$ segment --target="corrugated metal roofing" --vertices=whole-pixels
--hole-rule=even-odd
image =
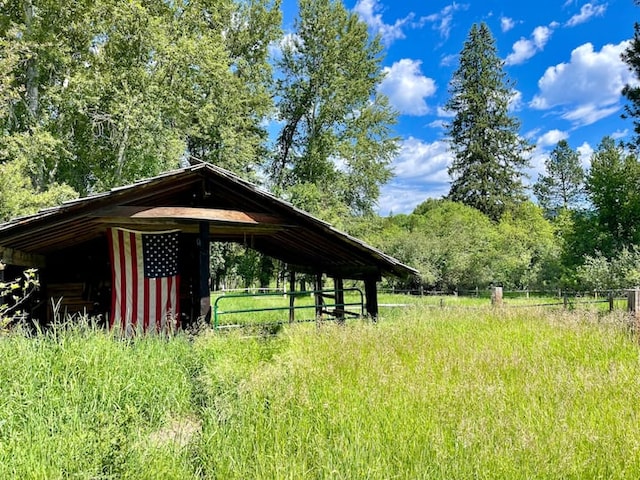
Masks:
[[[184,232],[196,233],[201,218],[189,218],[186,214],[172,216],[166,213],[158,217],[113,216],[114,207],[186,207],[192,209],[229,210],[271,219],[252,222],[233,220],[234,216],[207,220],[212,241],[235,241],[246,245],[301,269],[349,278],[362,278],[374,275],[407,276],[417,274],[416,270],[358,239],[336,229],[329,224],[295,207],[287,202],[222,168],[206,163],[201,163],[86,197],[65,202],[61,206],[45,209],[33,215],[16,218],[0,225],[0,247],[6,247],[26,253],[46,255],[105,235],[106,228],[117,223],[142,229],[180,228]],[[157,210],[167,213],[171,209]],[[111,208],[111,217],[106,213]]]

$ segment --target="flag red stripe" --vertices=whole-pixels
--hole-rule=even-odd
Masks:
[[[162,321],[166,303],[162,301],[164,298],[162,284],[162,279],[159,278],[155,280],[156,293],[155,300],[155,316],[154,320],[158,330],[162,329],[163,323]]]
[[[131,321],[133,327],[137,326],[137,320],[139,318],[138,309],[138,286],[139,288],[138,279],[140,274],[137,256],[139,237],[132,232],[130,234],[130,252],[131,278],[130,284],[131,286],[131,296],[127,298],[130,301]]]
[[[120,231],[118,232],[119,248],[119,254],[120,266],[119,270],[120,274],[120,290],[118,294],[119,296],[118,303],[119,301],[119,319],[120,327],[124,330],[126,327],[126,298],[127,294],[126,269],[126,257],[124,241],[124,232]]]
[[[118,325],[127,336],[139,330],[150,331],[171,331],[179,326],[179,275],[175,274],[164,277],[146,278],[145,273],[147,251],[151,252],[153,264],[152,271],[157,272],[158,258],[157,239],[152,239],[153,243],[147,244],[148,238],[142,235],[155,235],[114,228],[109,233],[110,258],[112,267],[112,315],[110,323],[111,327]],[[175,254],[170,252],[168,257],[162,257],[167,253],[161,253],[160,259],[168,258],[176,260]],[[176,237],[173,237],[173,245],[177,246]],[[146,245],[153,245],[150,251]],[[164,234],[173,232],[161,232]]]

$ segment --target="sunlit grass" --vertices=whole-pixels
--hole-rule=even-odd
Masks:
[[[536,309],[468,309],[413,307],[382,310],[378,324],[356,319],[341,327],[334,323],[285,325],[277,336],[255,336],[245,331],[206,333],[192,339],[183,334],[169,339],[152,337],[127,341],[113,338],[109,333],[91,328],[62,329],[30,338],[17,334],[0,338],[0,478],[218,478],[222,479],[337,478],[407,479],[522,478],[640,478],[639,390],[640,367],[638,342],[622,312],[611,315],[598,312]]]

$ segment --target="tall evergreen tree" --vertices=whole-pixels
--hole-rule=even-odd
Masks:
[[[628,99],[629,103],[625,107],[625,111],[624,118],[634,118],[634,126],[635,136],[634,141],[636,149],[640,147],[640,86],[626,85],[621,92]],[[622,55],[622,60],[628,65],[630,70],[634,73],[637,79],[640,80],[640,23],[636,22],[634,25],[634,35],[629,46]],[[640,7],[640,0],[636,0],[635,4]]]
[[[552,217],[556,216],[561,209],[569,209],[577,207],[584,198],[584,171],[580,163],[579,154],[571,148],[566,140],[560,140],[545,162],[546,175],[540,174],[537,181],[533,187],[533,191],[537,198],[540,205],[545,211],[547,215]]]
[[[498,56],[494,38],[486,24],[473,24],[460,55],[460,63],[451,80],[449,90],[451,96],[445,107],[456,115],[447,127],[454,158],[449,170],[452,182],[448,198],[478,209],[497,221],[509,206],[524,200],[523,170],[529,163],[525,156],[531,147],[518,133],[520,121],[509,114],[509,104],[513,96],[513,84],[507,78],[503,69],[504,63]]]
[[[277,151],[270,170],[274,190],[284,194],[294,203],[308,210],[325,216],[329,210],[357,213],[370,211],[379,196],[379,187],[391,178],[390,163],[397,149],[396,139],[392,137],[391,126],[396,120],[396,114],[390,107],[386,98],[375,91],[383,78],[381,63],[381,45],[378,38],[370,38],[366,25],[353,13],[347,11],[340,0],[299,0],[299,16],[295,23],[295,31],[283,45],[282,56],[277,65],[282,73],[277,85],[277,103],[279,118],[284,123],[277,140]]]

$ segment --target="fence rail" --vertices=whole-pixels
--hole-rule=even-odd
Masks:
[[[311,321],[322,318],[325,314],[340,321],[348,317],[364,317],[364,299],[362,291],[356,287],[330,290],[295,291],[285,292],[280,291],[261,293],[224,294],[216,298],[213,308],[213,320],[215,329],[220,328],[220,316],[248,313],[289,311],[289,323],[294,323],[294,311],[315,309],[314,319],[306,319],[302,321]],[[223,302],[232,303],[234,299],[263,299],[268,297],[277,297],[289,299],[289,305],[251,307],[234,307],[224,310],[220,308]],[[295,305],[295,298],[315,296],[314,304]],[[258,322],[263,325],[267,323],[287,323],[283,320],[267,322]],[[345,299],[345,293],[351,295],[355,300]],[[353,311],[352,307],[357,307],[358,311]],[[328,303],[326,299],[333,300]]]
[[[640,288],[635,288],[623,290],[615,289],[584,291],[555,290],[551,291],[529,291],[525,290],[503,291],[501,287],[493,287],[489,290],[461,290],[450,292],[441,291],[382,289],[378,292],[382,294],[398,294],[410,296],[430,297],[439,296],[439,305],[424,305],[430,308],[443,308],[448,307],[465,298],[490,301],[490,305],[506,308],[560,307],[566,309],[572,309],[582,305],[591,305],[608,304],[608,310],[612,311],[617,308],[627,309],[635,316],[640,319]],[[484,305],[455,305],[455,308],[468,309],[477,309],[486,308],[489,304]],[[523,300],[533,300],[537,298],[548,300],[535,303],[516,303]],[[456,302],[447,301],[448,298],[456,299]],[[397,306],[406,306],[411,305],[398,303]]]

